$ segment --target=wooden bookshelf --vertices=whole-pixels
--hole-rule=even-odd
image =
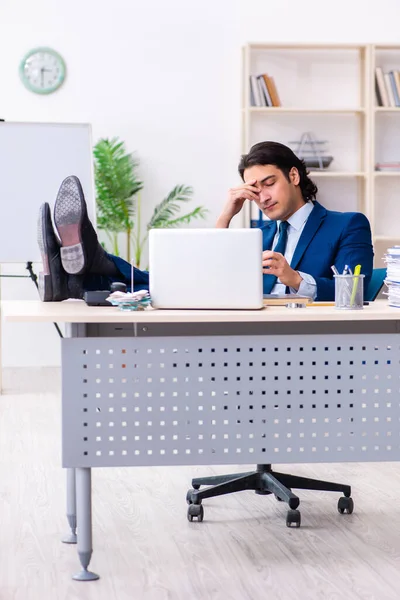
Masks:
[[[378,162],[400,161],[400,107],[378,106],[375,88],[375,74],[377,65],[385,72],[400,69],[400,45],[346,44],[277,44],[249,43],[243,48],[242,75],[242,152],[246,153],[254,143],[266,140],[278,141],[297,149],[290,141],[299,139],[302,133],[311,131],[317,138],[328,142],[328,153],[335,158],[326,170],[309,170],[319,189],[318,199],[328,208],[335,210],[357,210],[367,215],[371,224],[375,249],[375,266],[381,267],[385,245],[400,244],[400,202],[397,202],[400,171],[376,171],[375,166]],[[273,78],[282,106],[252,106],[250,102],[250,75],[266,74]],[[256,219],[247,206],[243,224],[248,227],[251,218]]]
[[[400,107],[378,106],[375,91],[375,73],[376,67],[381,67],[384,73],[393,69],[400,70],[400,45],[376,45],[371,46],[370,66],[371,72],[371,87],[370,92],[372,109],[371,114],[371,135],[370,160],[372,176],[371,181],[371,209],[368,215],[373,229],[376,266],[385,266],[382,260],[383,255],[388,247],[400,244],[400,205],[398,201],[400,182],[400,171],[377,171],[375,167],[376,163],[384,161],[393,161],[400,162]]]

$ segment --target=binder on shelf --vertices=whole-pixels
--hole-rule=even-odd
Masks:
[[[250,227],[253,228],[257,228],[262,227],[263,224],[268,220],[267,218],[261,210],[256,206],[254,202],[251,203],[250,216]]]

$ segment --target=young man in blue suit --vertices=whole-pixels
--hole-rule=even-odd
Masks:
[[[253,146],[248,154],[242,156],[239,166],[239,171],[244,183],[230,190],[228,199],[217,222],[217,227],[228,228],[231,220],[242,208],[246,200],[253,201],[269,220],[262,226],[263,238],[263,253],[264,293],[296,293],[320,300],[334,300],[334,283],[332,265],[341,273],[347,264],[352,269],[360,263],[364,276],[364,290],[366,290],[372,274],[373,264],[373,249],[369,222],[364,214],[353,212],[343,213],[327,210],[316,201],[317,187],[308,176],[305,164],[285,145],[273,142],[262,142]]]
[[[327,210],[315,201],[317,186],[309,179],[304,163],[287,146],[273,142],[265,142],[254,145],[248,154],[242,156],[238,169],[244,183],[230,190],[228,199],[215,226],[226,229],[234,216],[238,214],[247,200],[255,203],[269,219],[263,227],[263,253],[264,293],[296,293],[309,296],[316,300],[334,300],[334,282],[331,266],[335,265],[340,273],[347,264],[352,268],[361,263],[366,288],[372,273],[373,251],[369,222],[362,213],[341,213]],[[130,285],[131,265],[122,259],[106,253],[98,241],[96,233],[88,217],[84,196],[79,180],[71,175],[63,181],[57,196],[54,212],[54,222],[58,235],[53,228],[49,205],[45,203],[40,208],[38,228],[38,240],[42,256],[43,270],[39,278],[39,290],[42,301],[57,301],[69,298],[82,298],[84,290],[109,289],[112,281],[123,281]],[[135,289],[148,289],[148,272],[135,269]]]

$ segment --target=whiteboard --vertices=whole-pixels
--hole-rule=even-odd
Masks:
[[[95,202],[91,126],[87,124],[32,123],[0,122],[0,262],[42,262],[37,242],[37,223],[39,208],[42,203],[48,202],[52,212],[59,187],[64,178],[70,175],[76,175],[81,182],[87,204],[90,218],[95,225]]]

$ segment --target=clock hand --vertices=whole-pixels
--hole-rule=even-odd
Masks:
[[[44,70],[46,70],[42,67],[40,70],[41,76],[41,87],[44,87]]]

